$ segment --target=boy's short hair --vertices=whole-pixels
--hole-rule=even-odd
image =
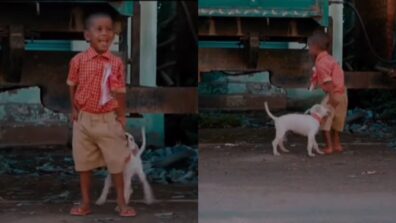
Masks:
[[[315,31],[308,39],[308,44],[311,45],[311,44],[314,45],[318,46],[321,50],[328,50],[328,49],[330,45],[330,40],[328,35],[322,31]]]
[[[93,13],[88,16],[85,20],[84,26],[85,24],[85,29],[88,30],[92,24],[93,20],[97,19],[98,18],[108,18],[113,22],[114,22],[113,18],[108,14],[104,12],[95,12],[97,13]]]

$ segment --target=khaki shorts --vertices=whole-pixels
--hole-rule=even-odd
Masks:
[[[127,147],[127,141],[121,124],[116,120],[116,116],[114,112],[99,114],[95,114],[84,112],[80,112],[78,116],[78,120],[73,123],[73,137],[72,141],[74,162],[75,162],[75,171],[88,171],[100,167],[107,166],[109,172],[113,174],[122,172],[124,168],[126,161],[130,154],[130,153]]]
[[[343,94],[337,94],[335,95],[335,99],[338,103],[338,104],[335,108],[327,104],[329,99],[328,95],[323,99],[321,104],[326,104],[329,106],[330,110],[330,114],[325,121],[321,126],[321,130],[327,131],[334,130],[339,132],[343,131],[347,114],[348,102],[347,92]]]

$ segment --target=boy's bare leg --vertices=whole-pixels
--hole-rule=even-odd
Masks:
[[[342,150],[341,144],[340,141],[340,132],[335,130],[332,130],[333,146],[334,150],[337,151],[341,152]]]
[[[323,152],[326,154],[331,154],[333,151],[333,146],[331,136],[331,132],[329,131],[323,131],[323,136],[325,140],[327,146],[325,150]]]
[[[91,180],[92,172],[90,171],[83,171],[81,172],[80,173],[80,185],[82,197],[82,201],[81,208],[88,210],[90,207],[90,198],[91,184]]]
[[[81,171],[83,172],[79,172],[80,176],[80,186],[82,197],[82,203],[78,206],[74,207],[70,210],[70,214],[74,216],[84,216],[91,213],[90,206],[90,196],[91,182],[91,178],[92,172],[90,171]]]
[[[124,196],[124,189],[125,191],[124,184],[123,173],[120,173],[116,174],[112,174],[112,177],[114,185],[116,190],[117,196],[117,202],[120,212],[128,211],[130,215],[131,216],[135,215],[134,210],[126,205],[125,199]]]

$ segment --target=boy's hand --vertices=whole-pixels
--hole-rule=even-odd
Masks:
[[[120,123],[124,130],[126,129],[126,120],[125,116],[118,116],[117,119]]]
[[[72,122],[77,121],[78,117],[78,110],[74,107],[73,106],[72,111],[71,118]]]
[[[339,102],[336,100],[335,100],[333,96],[330,96],[328,104],[329,103],[334,109],[338,104]]]

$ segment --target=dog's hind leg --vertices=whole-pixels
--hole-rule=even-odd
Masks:
[[[278,156],[281,154],[277,151],[278,142],[279,142],[278,138],[276,138],[272,141],[273,151],[273,155]]]
[[[96,202],[97,205],[101,205],[105,203],[107,198],[107,196],[111,187],[111,176],[112,175],[108,174],[105,180],[105,182],[102,192],[100,196]]]
[[[324,153],[324,152],[320,150],[318,145],[316,141],[316,139],[314,139],[313,147],[314,149],[318,154],[323,155]]]
[[[313,157],[316,155],[314,153],[313,155],[312,149],[314,144],[315,138],[314,136],[310,135],[308,135],[308,141],[307,146],[308,156]]]
[[[275,138],[272,142],[273,150],[273,155],[277,156],[281,155],[280,154],[277,149],[278,146],[282,141],[285,134],[285,132],[280,130],[278,127],[276,130],[276,134]]]
[[[279,145],[282,152],[287,152],[285,153],[291,152],[289,150],[285,148],[284,143],[284,142],[285,141],[283,137],[279,142]]]
[[[139,179],[141,182],[143,186],[144,194],[145,203],[148,204],[152,204],[154,201],[155,200],[152,189],[150,185],[147,180],[146,176],[143,170],[144,169],[139,168],[139,170],[137,170],[137,172]]]

